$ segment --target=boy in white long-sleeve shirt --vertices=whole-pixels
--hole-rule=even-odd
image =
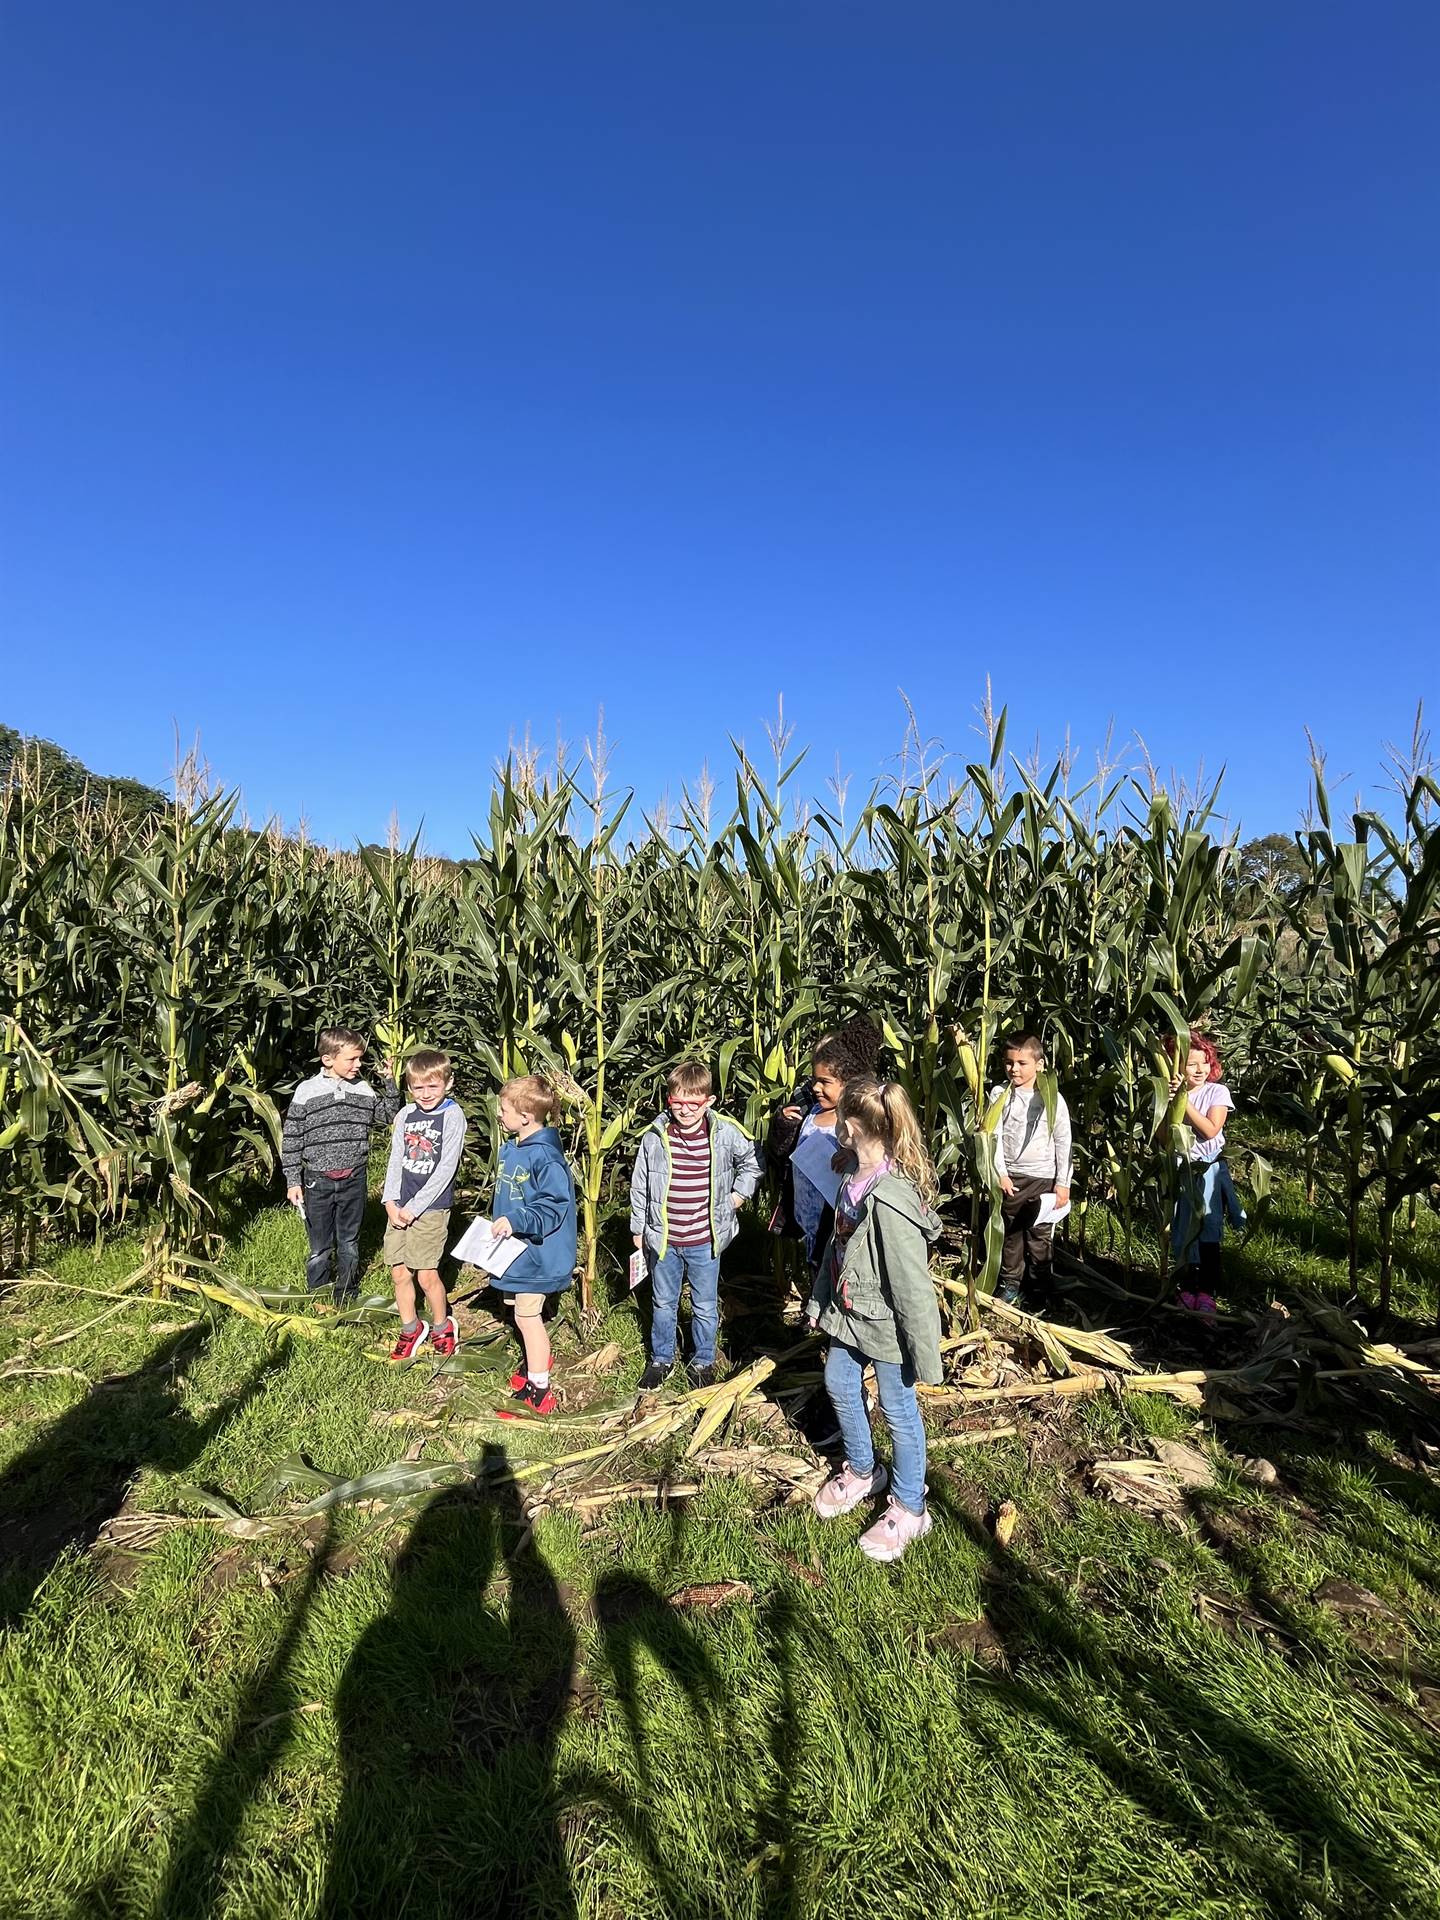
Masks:
[[[996,1168],[1003,1197],[1001,1205],[1005,1229],[997,1296],[1008,1303],[1016,1302],[1024,1285],[1043,1297],[1050,1289],[1053,1226],[1035,1226],[1041,1198],[1053,1193],[1057,1208],[1069,1204],[1072,1173],[1071,1125],[1066,1101],[1057,1093],[1053,1129],[1047,1118],[1044,1100],[1035,1083],[1045,1061],[1040,1038],[1027,1032],[1009,1037],[1004,1047],[1008,1092],[1000,1086],[991,1091],[991,1102],[1005,1092],[1005,1101],[996,1141]]]

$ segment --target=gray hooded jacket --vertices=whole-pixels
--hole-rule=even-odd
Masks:
[[[737,1123],[712,1111],[707,1114],[711,1148],[711,1228],[713,1251],[718,1255],[736,1235],[738,1225],[733,1193],[747,1199],[755,1192],[761,1177],[761,1164],[755,1144]],[[669,1240],[668,1199],[671,1168],[668,1115],[660,1114],[642,1136],[631,1181],[630,1229],[657,1258],[665,1256]]]

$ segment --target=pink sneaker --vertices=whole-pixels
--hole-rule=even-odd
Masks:
[[[933,1522],[928,1510],[916,1515],[902,1505],[891,1495],[884,1513],[859,1539],[860,1550],[874,1561],[891,1562],[899,1560],[913,1541],[923,1537],[931,1530]]]
[[[822,1519],[834,1518],[847,1513],[866,1500],[882,1492],[888,1482],[888,1473],[884,1466],[877,1463],[869,1475],[855,1473],[846,1460],[839,1473],[831,1477],[814,1496],[813,1511]]]

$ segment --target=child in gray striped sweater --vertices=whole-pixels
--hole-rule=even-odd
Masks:
[[[401,1104],[391,1065],[386,1063],[379,1093],[359,1075],[366,1039],[352,1028],[336,1027],[323,1030],[319,1036],[320,1072],[301,1082],[293,1097],[282,1129],[282,1159],[289,1201],[303,1211],[309,1243],[307,1283],[313,1294],[329,1282],[332,1253],[334,1258],[334,1296],[337,1306],[356,1297],[360,1231],[366,1198],[366,1167],[372,1130],[391,1124]]]

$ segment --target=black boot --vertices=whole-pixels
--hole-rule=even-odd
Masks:
[[[1033,1313],[1040,1314],[1047,1312],[1053,1303],[1050,1264],[1045,1262],[1028,1269],[1022,1291],[1022,1304]]]
[[[1200,1291],[1214,1297],[1218,1296],[1222,1278],[1220,1243],[1201,1241],[1198,1245]]]

